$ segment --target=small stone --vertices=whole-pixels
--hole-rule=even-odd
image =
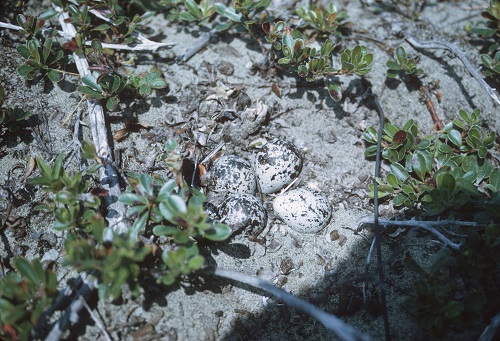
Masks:
[[[294,268],[294,265],[292,260],[290,257],[286,257],[280,261],[280,270],[283,275],[287,275],[291,273],[291,272]]]
[[[234,72],[234,65],[231,63],[226,61],[222,61],[218,66],[218,69],[220,73],[227,76],[231,76]]]
[[[338,230],[334,230],[330,232],[330,237],[331,241],[335,241],[339,239],[340,236]]]

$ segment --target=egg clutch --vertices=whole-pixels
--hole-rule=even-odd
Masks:
[[[211,168],[201,179],[208,192],[206,210],[211,219],[227,224],[232,230],[234,235],[241,233],[254,236],[259,234],[267,225],[267,212],[261,200],[256,194],[266,195],[278,192],[292,183],[300,174],[303,164],[302,158],[297,148],[291,143],[285,140],[276,139],[265,144],[256,154],[252,163],[241,157],[233,155],[225,155],[215,160]],[[319,191],[304,187],[299,187],[277,195],[273,200],[272,205],[275,214],[293,230],[303,233],[316,233],[326,227],[332,217],[332,206],[324,194]]]

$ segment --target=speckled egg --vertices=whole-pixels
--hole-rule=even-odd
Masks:
[[[290,142],[282,140],[276,140],[266,144],[256,155],[254,162],[254,167],[257,180],[261,192],[267,194],[277,192],[292,182],[300,173],[302,169],[302,158],[297,148]]]
[[[250,235],[256,235],[262,231],[265,227],[267,222],[267,214],[265,209],[258,198],[252,195],[243,193],[239,193],[230,196],[223,204],[219,212],[222,217],[221,221],[229,226],[233,232],[244,231]]]
[[[318,191],[306,188],[296,188],[276,197],[273,202],[273,207],[275,212],[289,227],[298,232],[303,233],[315,233],[326,227],[331,218],[332,212],[332,208],[330,203],[324,194]]]
[[[207,185],[209,190],[218,192],[239,193],[247,193],[251,194],[255,193],[256,185],[255,174],[251,164],[244,159],[240,157],[232,155],[224,155],[215,161],[211,169],[204,177],[204,181]]]

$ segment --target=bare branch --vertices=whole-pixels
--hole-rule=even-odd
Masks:
[[[474,222],[459,221],[453,220],[429,221],[420,221],[413,219],[405,221],[383,219],[379,219],[379,224],[385,226],[398,226],[415,227],[423,229],[428,231],[432,233],[446,245],[453,249],[453,250],[458,251],[462,245],[461,243],[458,244],[453,242],[433,226],[450,226],[448,225],[475,227],[479,225]],[[357,221],[358,226],[365,224],[374,224],[373,216],[365,216]]]
[[[214,268],[212,273],[216,276],[238,281],[266,291],[276,298],[280,300],[284,303],[305,313],[319,321],[328,329],[332,331],[341,339],[346,341],[363,340],[369,340],[371,339],[369,335],[358,331],[335,316],[327,313],[308,302],[301,299],[259,278],[228,270],[218,268]]]

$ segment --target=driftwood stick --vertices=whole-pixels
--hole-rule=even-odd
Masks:
[[[411,36],[407,36],[406,39],[410,44],[416,48],[431,49],[444,49],[449,51],[456,55],[459,58],[470,73],[477,81],[479,84],[496,103],[500,105],[500,100],[497,95],[494,89],[489,86],[484,80],[483,78],[469,61],[464,52],[460,50],[457,46],[451,43],[432,40],[430,41],[420,41]]]
[[[297,309],[321,322],[325,327],[336,334],[340,339],[346,341],[365,340],[371,340],[370,336],[355,329],[334,315],[327,313],[310,303],[299,298],[259,278],[243,274],[238,272],[217,268],[210,271],[213,275],[240,282],[264,290],[279,300],[292,307]]]
[[[155,51],[161,48],[170,48],[176,44],[172,43],[160,43],[152,41],[146,38],[139,34],[132,34],[136,37],[142,42],[140,43],[126,44],[100,43],[105,48],[115,50],[143,51]],[[13,30],[18,31],[22,29],[22,27],[8,23],[0,22],[0,28],[4,28]],[[59,36],[69,39],[75,37],[66,32],[58,30]],[[84,45],[91,46],[91,41],[86,40]]]
[[[82,303],[82,299],[88,299],[95,288],[95,278],[90,275],[81,274],[80,276],[83,280],[83,284],[76,294],[77,299],[73,299],[72,303],[70,305],[65,311],[62,316],[54,325],[49,333],[45,339],[45,341],[59,341],[62,337],[64,333],[71,325],[76,325],[79,321],[79,316],[81,311],[84,307],[84,304]]]
[[[99,170],[101,186],[108,191],[108,195],[103,198],[108,207],[108,212],[107,219],[110,227],[112,227],[113,231],[119,234],[124,233],[129,230],[129,224],[125,217],[126,207],[117,200],[121,193],[117,172],[111,163],[105,162],[103,167]],[[102,160],[112,160],[112,154],[108,142],[108,135],[106,127],[104,109],[96,100],[87,100],[87,104],[89,109],[89,116],[91,131],[97,154]],[[60,8],[56,8],[60,13],[58,16],[60,24],[64,32],[73,37],[77,34],[74,26],[66,21],[69,17],[67,13],[62,11]],[[89,64],[85,57],[74,53],[74,59],[81,78],[90,75]],[[105,237],[108,240],[112,239],[112,234],[108,232]]]

